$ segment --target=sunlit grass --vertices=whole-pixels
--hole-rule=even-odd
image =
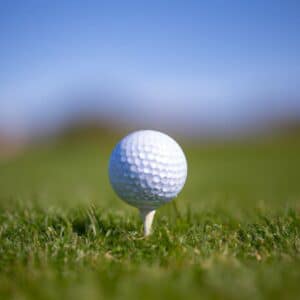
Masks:
[[[72,299],[197,299],[201,298],[222,299],[279,299],[298,298],[300,274],[300,175],[300,140],[296,139],[271,141],[263,143],[233,143],[209,145],[184,145],[190,170],[185,189],[176,201],[159,210],[155,219],[153,235],[146,239],[142,235],[142,228],[137,211],[118,200],[109,186],[107,175],[107,163],[114,141],[108,140],[90,141],[84,139],[55,144],[51,146],[29,150],[15,159],[1,164],[0,171],[0,299],[60,299],[64,297]]]

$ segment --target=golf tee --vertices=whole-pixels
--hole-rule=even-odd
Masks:
[[[153,221],[154,216],[156,211],[155,210],[147,209],[140,209],[140,212],[144,227],[144,236],[147,236],[151,234],[151,229]]]

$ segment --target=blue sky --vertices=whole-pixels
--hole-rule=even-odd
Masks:
[[[206,128],[240,127],[244,124],[254,124],[259,120],[300,114],[299,92],[300,82],[300,4],[294,1],[147,1],[19,1],[0,1],[0,129],[30,132],[39,129],[43,130],[60,124],[84,111],[88,116],[93,114],[100,118],[119,119],[135,122],[142,127],[160,126],[164,128],[178,127],[199,132]],[[74,99],[70,96],[79,94],[100,93],[102,97],[92,97],[88,99]]]

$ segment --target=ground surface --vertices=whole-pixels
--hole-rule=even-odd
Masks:
[[[248,144],[238,143],[223,145],[213,145],[185,146],[189,167],[189,176],[185,189],[176,201],[158,211],[154,226],[154,234],[148,239],[142,239],[142,227],[136,210],[124,204],[116,198],[109,186],[107,175],[107,163],[114,141],[100,142],[74,139],[63,143],[58,142],[49,147],[44,146],[28,151],[17,158],[0,164],[0,299],[201,299],[299,299],[300,283],[300,139],[289,139]]]

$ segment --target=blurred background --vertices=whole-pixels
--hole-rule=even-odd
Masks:
[[[298,1],[207,1],[152,1],[148,4],[137,1],[29,1],[2,1],[0,5],[0,35],[1,39],[0,60],[0,134],[2,153],[5,145],[21,145],[59,135],[69,129],[87,127],[128,131],[143,128],[157,129],[188,138],[224,138],[275,132],[298,127],[300,115],[300,17],[300,6]]]
[[[152,1],[148,4],[137,1],[1,1],[0,8],[1,46],[0,53],[0,162],[1,203],[10,203],[9,199],[31,203],[36,200],[45,206],[96,202],[101,208],[126,209],[112,192],[107,179],[107,165],[112,148],[122,136],[133,130],[152,129],[163,131],[175,138],[183,147],[188,159],[189,177],[181,198],[180,205],[201,210],[205,207],[212,209],[232,206],[235,213],[238,207],[261,207],[267,203],[274,207],[276,203],[298,202],[300,191],[299,183],[300,119],[300,4],[296,1],[210,1],[205,3],[197,1]]]

